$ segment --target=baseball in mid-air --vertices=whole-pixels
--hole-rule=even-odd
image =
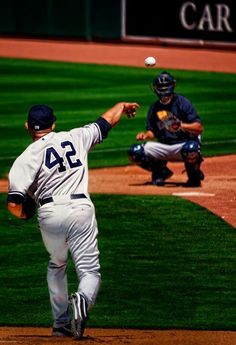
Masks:
[[[146,67],[152,67],[156,65],[156,59],[153,57],[147,57],[144,61]]]

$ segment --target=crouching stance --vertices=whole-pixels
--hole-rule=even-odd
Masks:
[[[153,91],[157,94],[158,98],[150,107],[147,115],[146,126],[146,131],[138,133],[136,137],[137,141],[143,141],[143,143],[133,144],[128,151],[128,157],[134,163],[151,172],[152,180],[153,185],[163,186],[166,180],[174,174],[167,166],[167,162],[183,161],[188,178],[185,186],[194,187],[200,187],[205,174],[199,169],[203,160],[201,154],[201,135],[203,130],[203,126],[199,116],[192,104],[187,98],[174,92],[176,81],[172,75],[164,71],[154,79],[152,86]]]

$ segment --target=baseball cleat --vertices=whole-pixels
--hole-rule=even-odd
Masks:
[[[161,173],[156,174],[154,171],[152,174],[152,184],[158,186],[164,186],[165,184],[165,180],[169,179],[173,174],[173,173],[168,167],[164,167]]]
[[[67,336],[69,337],[73,337],[73,333],[71,327],[71,323],[68,324],[64,326],[58,327],[53,327],[52,332],[52,336],[63,337]]]
[[[165,182],[163,178],[157,178],[152,180],[152,184],[158,186],[164,186],[165,184]]]
[[[76,292],[71,295],[71,296],[69,300],[72,312],[71,328],[75,339],[79,339],[83,337],[83,335],[87,319],[87,310],[88,308],[87,303],[84,297],[80,294]]]

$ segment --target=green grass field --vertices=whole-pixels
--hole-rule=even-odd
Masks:
[[[236,329],[236,310],[234,306],[236,297],[236,278],[235,229],[205,209],[180,198],[171,196],[113,196],[93,194],[92,198],[95,204],[100,232],[99,243],[103,284],[89,322],[90,327],[184,328],[191,329]],[[53,107],[57,116],[57,130],[64,130],[83,125],[93,120],[118,101],[138,101],[142,107],[134,120],[123,119],[111,132],[108,140],[91,152],[89,159],[90,168],[129,164],[125,150],[135,141],[136,133],[145,128],[145,117],[149,104],[155,101],[155,96],[150,89],[150,85],[158,70],[142,68],[32,61],[27,60],[0,59],[0,90],[2,96],[0,102],[0,129],[1,133],[0,148],[0,178],[6,175],[14,159],[31,141],[24,128],[27,111],[33,103],[46,103]],[[0,238],[1,242],[0,325],[28,325],[51,326],[51,315],[46,280],[47,254],[43,246],[35,218],[27,222],[15,219],[6,211],[5,202],[6,194],[0,194]],[[176,91],[189,97],[196,107],[206,127],[203,135],[203,155],[208,156],[235,153],[236,143],[235,101],[236,75],[232,74],[171,70],[177,80]],[[76,289],[76,278],[72,263],[68,268],[70,293]]]
[[[234,302],[236,298],[236,259],[235,248],[236,244],[235,229],[203,208],[177,197],[151,196],[94,195],[91,196],[96,206],[99,229],[99,243],[102,279],[102,286],[95,306],[90,315],[89,327],[168,328],[207,329],[234,329],[236,325],[236,311]],[[3,208],[5,195],[0,195],[0,219],[1,229],[0,233],[1,247],[0,257],[1,263],[0,274],[1,278],[0,291],[0,325],[30,325],[51,326],[51,315],[46,280],[46,269],[48,257],[42,243],[36,219],[25,222],[15,219]],[[68,270],[69,280],[69,291],[73,292],[77,288],[76,277],[71,262]]]
[[[145,129],[145,123],[146,113],[150,104],[155,101],[156,97],[149,87],[153,79],[160,70],[143,68],[79,64],[73,63],[43,62],[38,61],[7,59],[0,59],[0,91],[2,96],[0,102],[0,129],[1,133],[0,148],[1,176],[7,173],[15,157],[30,143],[30,139],[25,131],[24,126],[27,112],[31,105],[37,103],[46,103],[53,107],[57,116],[57,130],[67,130],[93,121],[101,114],[118,101],[137,101],[141,106],[136,118],[132,120],[123,119],[120,123],[110,134],[108,140],[91,152],[89,161],[90,167],[112,166],[129,164],[126,152],[129,146],[135,142],[136,133]],[[235,94],[236,84],[236,74],[212,73],[188,71],[170,70],[177,79],[176,91],[190,98],[198,111],[204,123],[205,129],[203,136],[203,152],[204,156],[235,153],[236,149],[236,140],[235,136],[236,128],[235,116],[236,100]]]

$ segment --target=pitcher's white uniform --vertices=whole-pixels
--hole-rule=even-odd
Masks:
[[[90,308],[95,301],[100,284],[99,261],[99,253],[97,245],[97,235],[98,231],[94,207],[88,193],[88,173],[87,154],[92,147],[102,141],[102,134],[98,123],[94,122],[81,128],[73,129],[67,132],[51,132],[33,143],[16,159],[9,173],[9,194],[23,196],[28,192],[32,195],[39,206],[38,211],[38,219],[43,241],[50,255],[47,278],[54,321],[54,326],[64,325],[70,320],[68,304],[67,278],[66,273],[68,248],[73,258],[79,280],[78,291],[87,299]]]

